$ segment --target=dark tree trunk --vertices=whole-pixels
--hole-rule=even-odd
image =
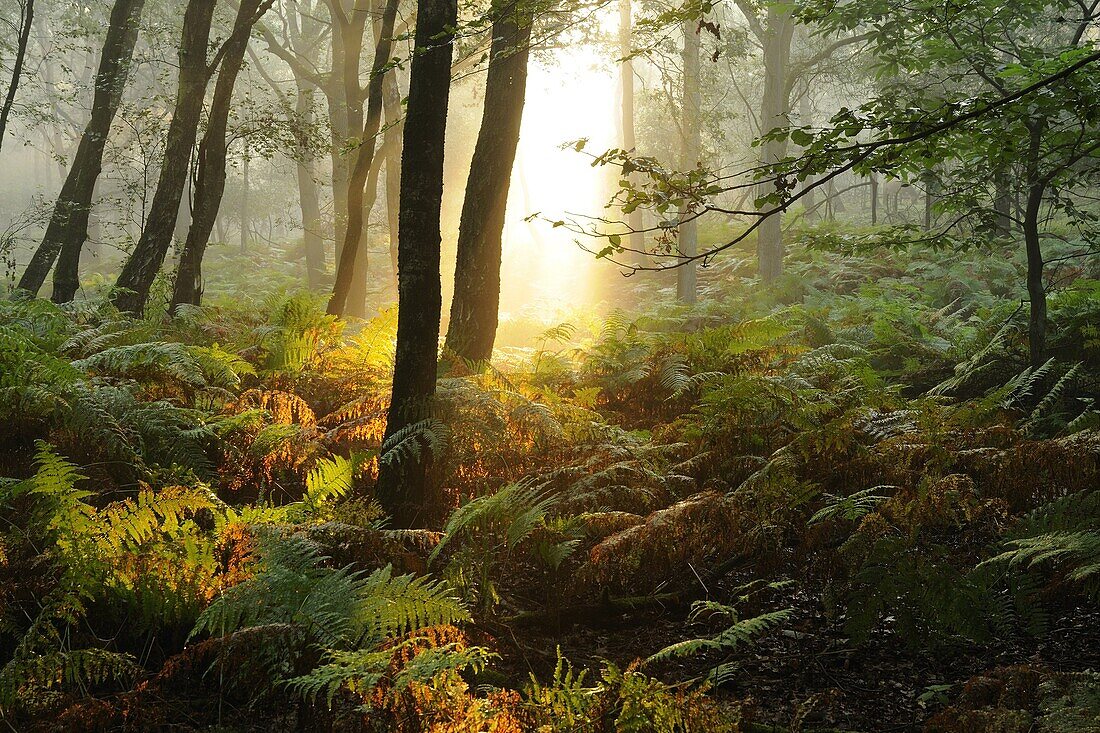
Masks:
[[[21,8],[21,14],[16,56],[13,66],[11,80],[0,113],[0,147],[2,147],[11,110],[14,104],[22,73],[31,30],[34,23],[34,0],[25,0]]]
[[[206,61],[212,18],[216,0],[190,0],[185,11],[179,58],[180,62],[179,81],[176,103],[166,139],[166,145],[158,184],[144,229],[133,251],[127,259],[117,280],[111,301],[122,311],[137,314],[143,313],[151,286],[171,245],[174,227],[186,181],[192,149],[196,140],[206,87],[212,72]]]
[[[529,11],[519,6],[525,0],[510,0],[493,9],[492,42],[481,125],[471,164],[460,221],[454,291],[445,348],[458,357],[471,362],[486,362],[491,358],[497,329],[501,278],[502,237],[511,178],[519,138],[525,98],[532,18]]]
[[[1028,186],[1023,221],[1027,267],[1026,281],[1029,298],[1029,353],[1031,365],[1036,367],[1042,364],[1045,358],[1047,305],[1044,278],[1044,266],[1039,229],[1039,218],[1046,186],[1039,173],[1040,148],[1043,130],[1039,123],[1034,122],[1029,125],[1030,136],[1027,162],[1027,182]]]
[[[347,208],[347,222],[344,239],[337,265],[336,278],[327,311],[335,315],[344,315],[348,307],[348,297],[357,273],[356,262],[360,256],[364,232],[366,185],[374,160],[376,148],[376,138],[381,125],[383,97],[382,87],[385,67],[389,60],[398,0],[386,0],[378,35],[367,95],[367,109],[358,151],[348,185]],[[363,303],[357,303],[358,310],[362,311]],[[358,275],[365,276],[365,267]]]
[[[201,263],[220,209],[226,183],[227,135],[228,120],[236,79],[242,67],[251,27],[259,18],[260,4],[271,5],[261,0],[242,0],[238,8],[233,34],[226,45],[219,69],[205,133],[199,147],[194,210],[176,275],[170,309],[173,314],[180,304],[200,305],[202,288]]]
[[[1009,172],[1005,168],[1001,168],[994,174],[994,201],[995,223],[994,232],[996,236],[1006,238],[1011,235],[1011,211],[1012,197]]]
[[[399,312],[393,386],[383,447],[391,449],[404,429],[429,417],[436,384],[441,308],[440,255],[441,244],[440,223],[443,188],[444,151],[453,49],[452,33],[457,21],[457,0],[419,0],[414,45],[419,50],[412,59],[409,95],[403,142],[399,232]],[[398,461],[383,461],[380,470],[377,493],[398,527],[411,527],[422,521],[426,509],[429,457],[422,451]]]
[[[112,10],[95,81],[92,111],[55,206],[43,240],[25,270],[18,287],[37,295],[55,259],[61,254],[54,277],[53,300],[58,303],[71,301],[79,285],[79,269],[80,251],[88,235],[89,218],[96,184],[102,167],[102,160],[108,136],[125,88],[139,31],[140,19],[145,0],[117,0]]]

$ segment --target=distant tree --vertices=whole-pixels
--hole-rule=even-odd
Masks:
[[[418,0],[415,40],[402,152],[399,236],[399,310],[394,375],[377,492],[398,527],[412,527],[423,520],[428,488],[429,457],[425,449],[395,456],[394,448],[407,439],[416,440],[415,427],[429,418],[436,385],[442,300],[440,276],[441,241],[440,224],[443,189],[444,154],[453,50],[453,36],[457,23],[457,0]]]
[[[89,217],[96,185],[102,168],[107,141],[127,83],[145,0],[116,0],[112,10],[96,76],[91,115],[83,134],[41,243],[33,255],[18,284],[19,288],[36,296],[56,258],[60,256],[54,276],[53,300],[60,303],[72,300],[79,286],[79,263],[81,250],[88,237]]]
[[[139,239],[120,272],[111,296],[112,302],[123,312],[142,313],[148,300],[150,288],[172,243],[176,222],[190,167],[191,156],[197,137],[207,85],[226,52],[232,36],[216,50],[214,56],[208,60],[212,19],[217,0],[189,0],[184,13],[183,28],[180,46],[177,95],[172,118],[167,135],[158,184],[144,228]],[[234,29],[233,33],[250,33],[252,24],[248,23]],[[271,4],[267,1],[257,12],[265,11]]]
[[[348,304],[356,277],[365,282],[366,246],[364,241],[368,179],[375,166],[376,141],[381,125],[383,106],[383,90],[384,76],[390,61],[395,21],[399,0],[386,0],[377,35],[375,53],[366,95],[367,109],[348,185],[345,236],[337,263],[336,278],[327,311],[335,315],[344,315],[350,305],[355,315],[362,316],[365,293],[360,289],[352,304]]]
[[[20,0],[20,18],[18,26],[18,38],[16,48],[16,54],[12,69],[11,79],[0,112],[0,145],[1,147],[7,130],[9,117],[16,97],[22,74],[34,20],[34,0]]]
[[[687,172],[700,164],[701,148],[702,104],[700,58],[700,19],[690,18],[683,22],[681,126],[681,144],[680,167]],[[688,258],[694,257],[698,252],[697,218],[689,208],[686,200],[680,207],[680,220],[677,238],[679,254]],[[677,270],[677,296],[682,303],[692,304],[697,300],[697,265],[690,261]]]
[[[242,66],[252,27],[271,6],[275,0],[241,0],[229,39],[225,44],[205,131],[197,153],[198,165],[195,183],[193,214],[175,276],[170,311],[174,313],[180,304],[200,305],[202,292],[202,260],[220,209],[225,188],[227,152],[227,129],[234,88]],[[242,220],[242,239],[247,226]]]

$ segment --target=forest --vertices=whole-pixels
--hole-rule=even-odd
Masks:
[[[0,731],[527,733],[1100,733],[1100,0],[0,0]]]

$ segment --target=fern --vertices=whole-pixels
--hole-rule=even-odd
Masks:
[[[202,367],[196,357],[188,347],[182,344],[167,342],[152,342],[110,348],[83,359],[73,362],[74,366],[95,375],[131,379],[145,382],[174,381],[193,389],[201,389],[208,386]]]
[[[411,575],[393,576],[391,567],[386,567],[373,572],[363,583],[357,615],[358,622],[371,639],[378,641],[408,633],[424,627],[466,622],[470,618],[468,612],[445,582]]]
[[[835,496],[826,494],[827,504],[819,510],[808,520],[807,524],[811,526],[832,519],[840,518],[850,521],[856,521],[872,511],[883,502],[889,499],[887,495],[876,493],[885,489],[895,489],[899,487],[883,485],[861,490],[847,496]]]
[[[1050,566],[1060,568],[1067,580],[1082,583],[1088,592],[1095,595],[1100,589],[1100,491],[1079,493],[1057,500],[1037,509],[1019,522],[1009,534],[1001,553],[987,560],[979,566],[1037,569]]]
[[[244,628],[284,623],[298,626],[319,645],[326,648],[353,648],[357,639],[378,642],[424,626],[465,621],[469,615],[445,584],[408,576],[394,576],[388,566],[366,576],[347,567],[334,569],[323,566],[325,559],[311,542],[295,536],[281,538],[269,534],[261,546],[263,570],[252,578],[225,591],[198,619],[191,636],[206,633],[220,636]]]
[[[792,609],[787,609],[765,613],[751,618],[738,619],[737,612],[733,607],[706,601],[694,603],[690,620],[695,620],[703,615],[716,614],[728,617],[733,621],[732,625],[713,637],[689,639],[665,647],[646,659],[647,664],[655,663],[686,656],[691,656],[710,651],[729,651],[739,646],[747,644],[760,635],[787,621],[792,613]]]
[[[308,514],[317,515],[324,505],[332,501],[346,496],[352,489],[354,478],[362,462],[361,456],[353,455],[350,459],[339,456],[319,460],[313,469],[306,475],[305,490],[302,500],[303,507]]]
[[[435,459],[446,451],[450,438],[450,431],[447,425],[440,420],[428,419],[407,426],[397,431],[383,444],[379,462],[388,465],[400,465],[409,461],[419,461],[424,456]]]
[[[529,480],[509,485],[495,493],[473,499],[454,511],[445,526],[443,537],[429,558],[430,562],[435,560],[446,546],[457,538],[477,534],[485,534],[503,531],[503,538],[508,548],[515,548],[544,520],[555,499],[544,493],[542,485]]]
[[[363,694],[376,684],[392,662],[396,647],[382,649],[383,644],[426,627],[466,622],[470,614],[445,583],[408,575],[394,576],[389,566],[366,576],[349,568],[329,568],[314,544],[298,536],[282,537],[267,531],[261,543],[261,572],[226,591],[198,618],[190,638],[203,634],[226,639],[251,639],[250,631],[275,630],[276,638],[256,637],[261,646],[258,657],[272,675],[309,699],[326,692],[329,701],[345,685]],[[475,655],[447,648],[411,671],[408,680],[446,668],[448,663],[463,667],[476,662]],[[287,670],[301,669],[303,659],[319,655],[328,661],[306,674],[284,680]],[[414,642],[406,639],[398,647]]]

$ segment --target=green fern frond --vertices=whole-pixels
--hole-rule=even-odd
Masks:
[[[792,614],[791,608],[758,615],[760,616],[740,620],[713,637],[690,639],[667,646],[646,659],[647,664],[693,655],[709,651],[725,651],[749,643],[756,637],[788,620]],[[708,604],[712,611],[715,604]]]
[[[897,490],[897,486],[881,485],[855,492],[847,496],[837,496],[825,494],[827,504],[817,511],[806,523],[810,526],[832,519],[841,518],[850,521],[856,521],[872,511],[879,505],[890,498],[887,494],[876,493],[885,490]]]
[[[408,633],[424,627],[448,624],[458,624],[470,620],[469,612],[445,582],[411,575],[393,576],[391,567],[387,566],[374,572],[366,579],[361,588],[357,619],[369,636],[378,641]]]

